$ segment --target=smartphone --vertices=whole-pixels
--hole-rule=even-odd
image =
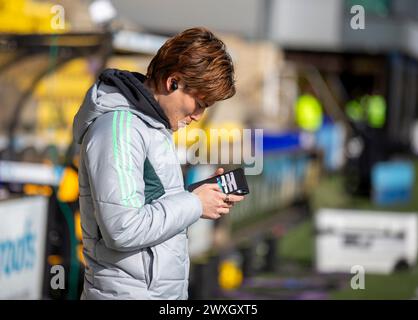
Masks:
[[[237,169],[223,173],[223,174],[200,181],[192,184],[188,186],[187,190],[191,192],[198,187],[206,183],[217,183],[223,192],[223,193],[227,194],[244,195],[249,194],[249,190],[246,178],[244,172],[243,168],[237,168]]]

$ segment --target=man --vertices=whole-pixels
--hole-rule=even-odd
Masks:
[[[79,174],[81,220],[83,235],[84,254],[86,263],[84,287],[82,299],[188,299],[189,260],[187,242],[187,228],[200,218],[216,219],[228,213],[234,202],[241,201],[243,197],[223,194],[217,184],[206,184],[196,189],[191,193],[184,190],[182,172],[172,139],[172,132],[201,118],[205,109],[217,101],[229,98],[235,94],[233,64],[224,44],[209,31],[203,28],[191,28],[168,40],[160,49],[149,65],[146,76],[138,73],[110,69],[103,72],[96,83],[90,88],[74,120],[73,128],[75,140],[81,144]],[[224,169],[218,169],[216,174],[222,173]]]

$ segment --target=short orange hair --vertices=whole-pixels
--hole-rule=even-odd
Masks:
[[[180,80],[184,83],[186,92],[197,95],[207,103],[212,103],[232,97],[235,93],[234,67],[230,56],[226,50],[226,45],[210,31],[201,27],[188,29],[167,40],[164,45],[160,48],[148,66],[147,77],[158,91],[168,78],[175,73],[179,74]]]

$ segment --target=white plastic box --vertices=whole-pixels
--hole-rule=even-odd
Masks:
[[[391,213],[368,211],[329,209],[321,209],[316,215],[315,221],[316,235],[316,268],[318,272],[327,273],[337,272],[350,273],[351,268],[356,265],[362,266],[366,273],[374,273],[389,274],[397,268],[415,265],[417,257],[417,234],[418,222],[416,213]]]

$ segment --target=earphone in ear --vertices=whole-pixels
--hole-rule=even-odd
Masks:
[[[173,80],[171,83],[170,89],[173,91],[174,91],[178,89],[178,86],[177,81]]]

